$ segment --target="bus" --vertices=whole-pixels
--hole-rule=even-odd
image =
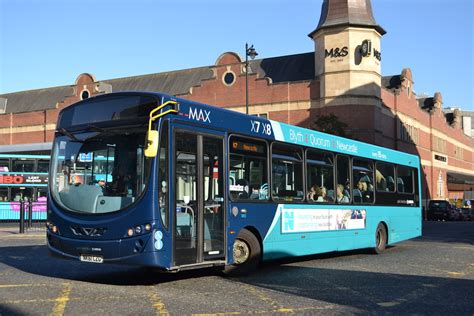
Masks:
[[[32,203],[33,209],[32,219],[39,220],[46,220],[46,202],[48,191],[48,178],[50,155],[3,154],[0,154],[0,221],[20,220],[20,202]]]
[[[50,175],[51,181],[48,202],[47,239],[51,255],[92,263],[119,263],[146,266],[172,271],[206,267],[222,267],[227,273],[244,274],[255,269],[262,260],[365,248],[381,253],[389,245],[421,235],[420,160],[417,156],[266,119],[156,93],[124,92],[96,96],[67,107],[60,112],[54,139]],[[93,178],[97,156],[108,162],[111,178],[99,184]],[[89,181],[76,181],[77,176]]]

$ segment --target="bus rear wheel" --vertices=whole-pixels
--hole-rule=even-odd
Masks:
[[[379,223],[375,234],[375,246],[373,250],[374,254],[381,254],[386,248],[388,238],[387,237],[387,231],[385,226],[381,223]]]
[[[224,270],[224,274],[231,276],[241,276],[246,275],[250,273],[255,270],[260,262],[261,256],[261,247],[259,242],[255,235],[247,229],[242,229],[235,241],[233,247],[233,258],[234,264],[227,266]]]

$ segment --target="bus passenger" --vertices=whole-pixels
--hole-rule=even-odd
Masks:
[[[317,194],[320,190],[318,186],[317,185],[313,185],[310,189],[310,190],[307,195],[308,200],[314,202],[316,200]]]
[[[337,187],[337,199],[338,203],[349,203],[349,199],[347,195],[344,194],[344,186],[342,184],[338,184]]]
[[[326,187],[322,186],[317,188],[319,189],[316,192],[317,199],[316,202],[328,202],[327,190]]]

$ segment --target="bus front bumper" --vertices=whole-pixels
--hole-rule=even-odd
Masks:
[[[93,256],[102,258],[104,263],[115,263],[166,268],[160,264],[160,253],[156,251],[147,251],[147,246],[148,242],[151,238],[151,234],[131,238],[114,240],[86,240],[72,239],[56,235],[48,231],[47,236],[48,247],[51,255],[57,257],[66,258],[74,260],[81,260],[81,256]]]

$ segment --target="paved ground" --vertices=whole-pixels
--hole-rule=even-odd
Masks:
[[[107,265],[85,264],[48,258],[43,235],[37,232],[24,235],[9,233],[0,233],[0,315],[31,315],[54,314],[81,315],[136,314],[144,315],[161,314],[218,314],[222,315],[259,314],[368,314],[387,314],[474,315],[474,222],[426,222],[424,226],[424,237],[402,243],[389,249],[382,255],[377,256],[359,252],[349,252],[301,258],[297,260],[268,263],[252,276],[241,278],[224,278],[215,270],[185,272],[177,274],[160,274],[141,269]]]

